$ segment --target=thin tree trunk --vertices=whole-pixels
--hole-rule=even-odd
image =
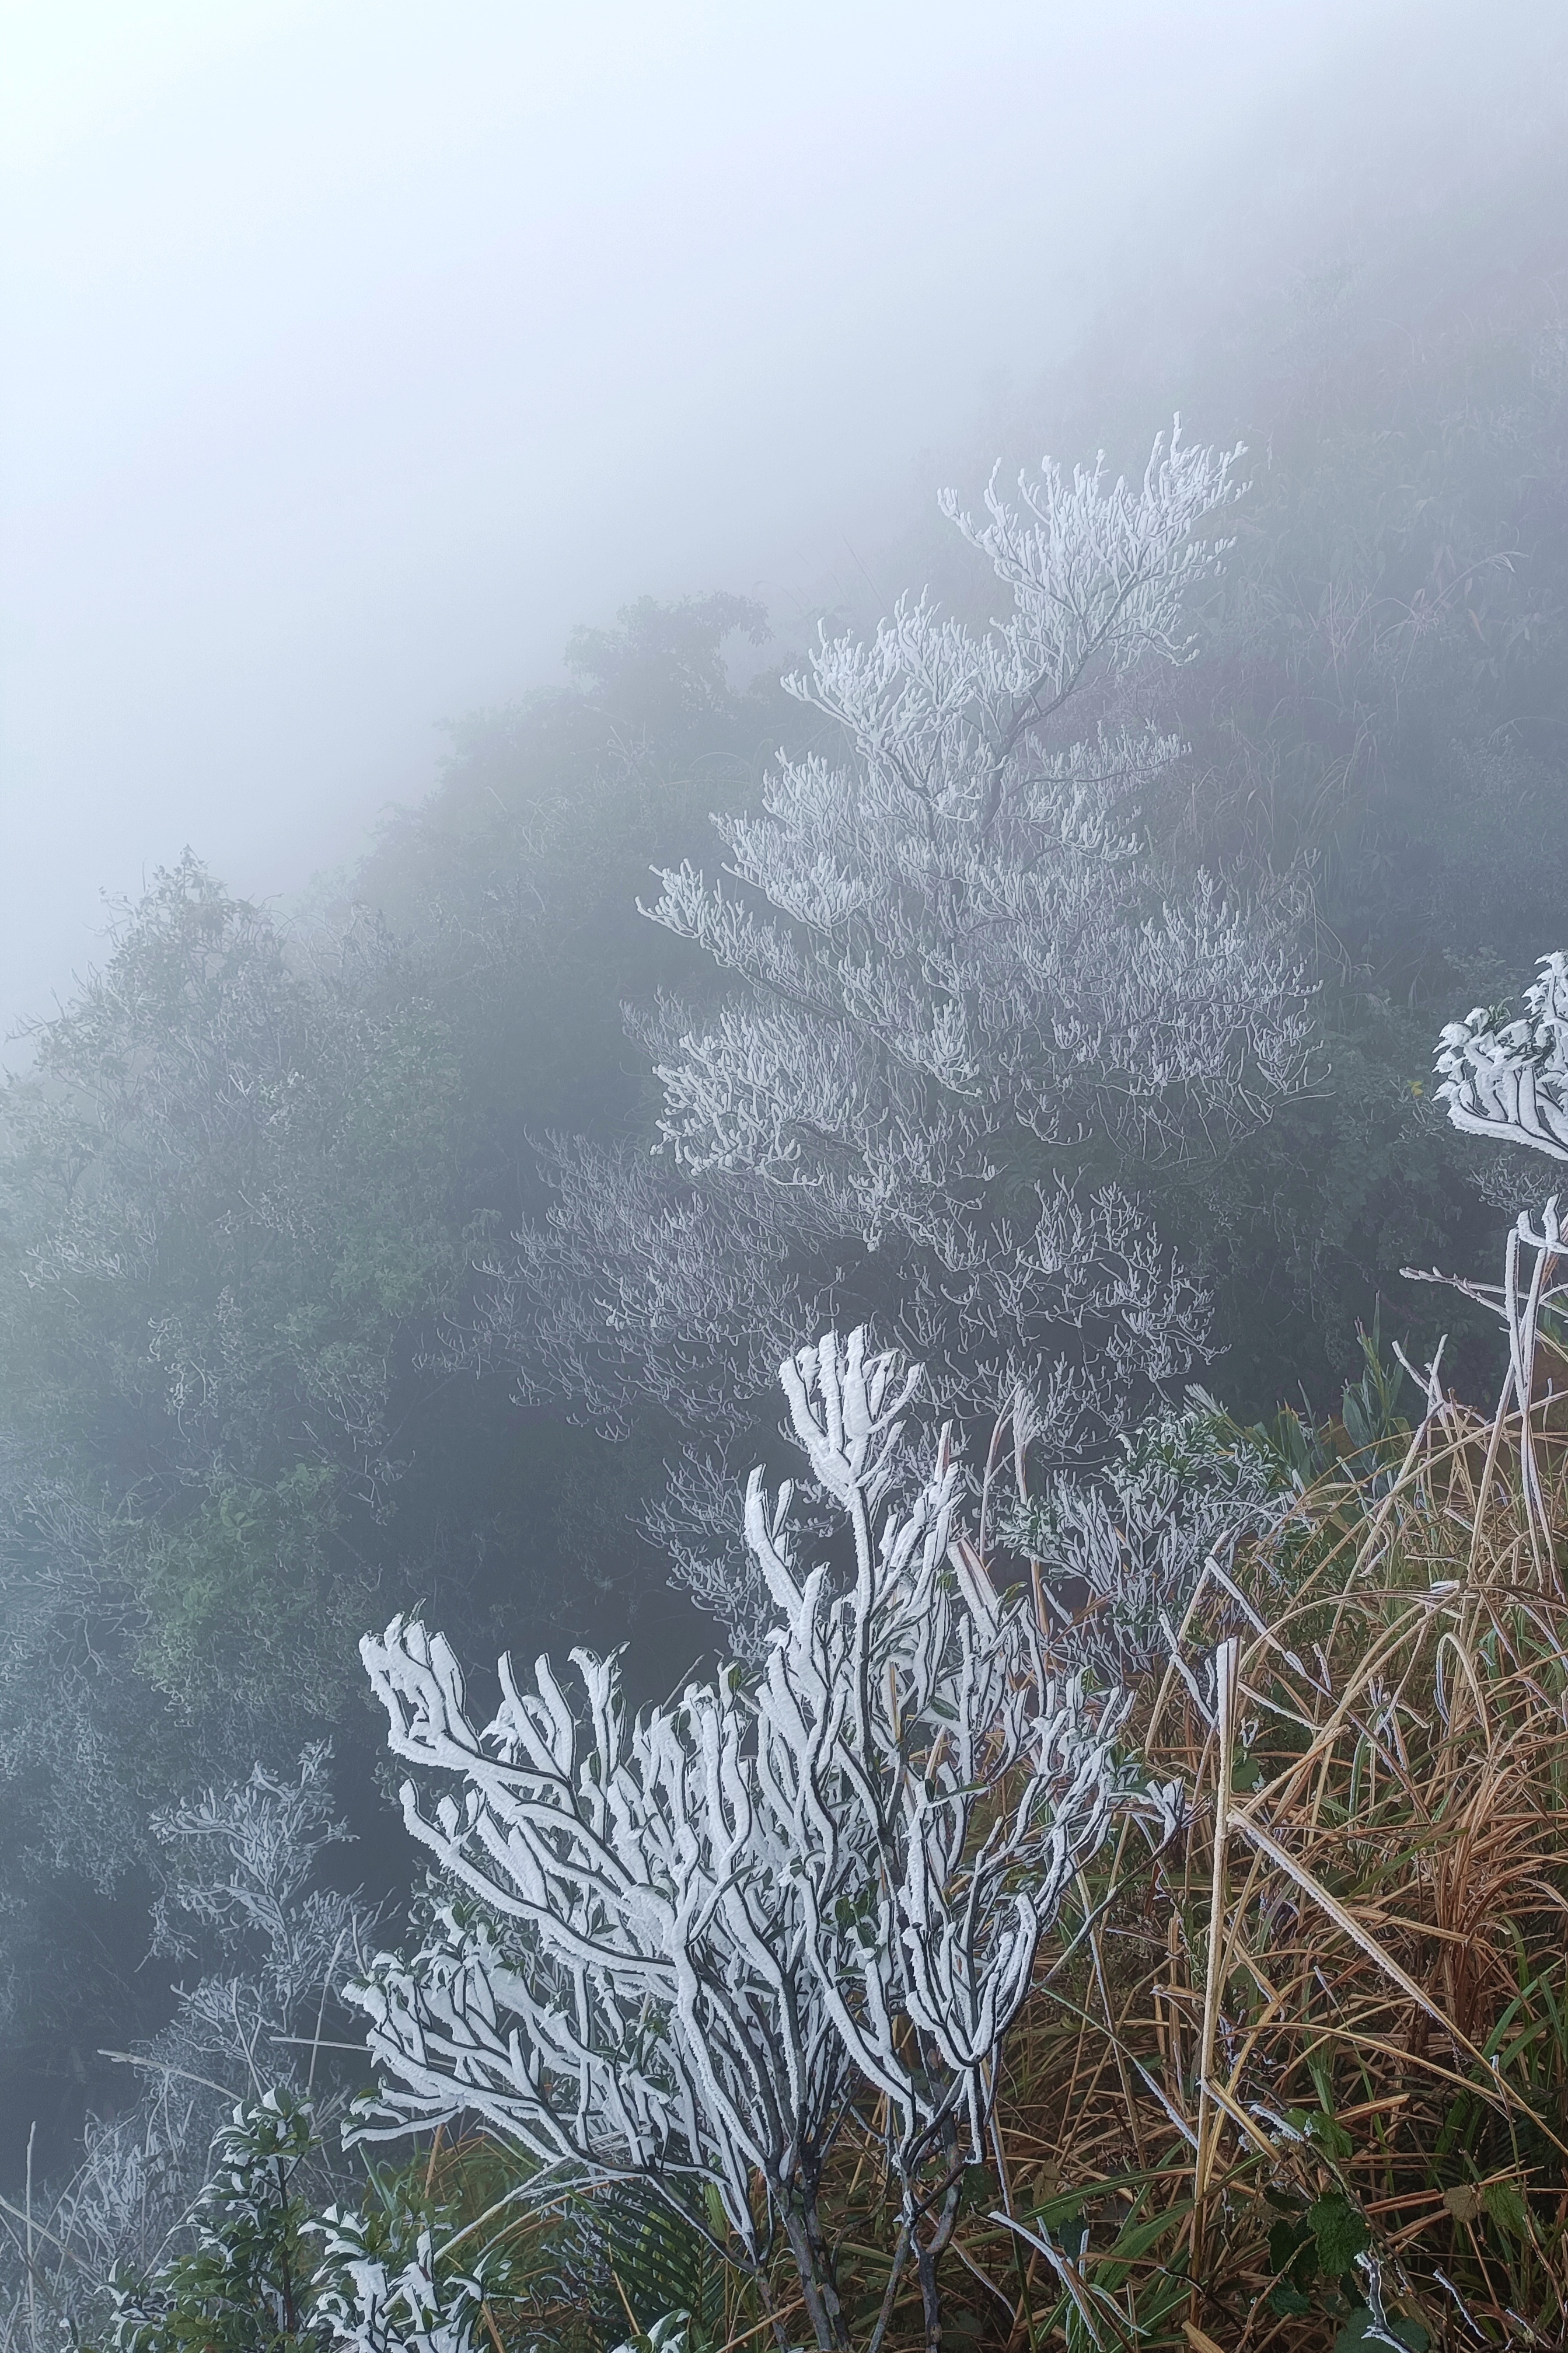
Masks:
[[[818,2249],[823,2249],[819,2227],[814,2233],[803,2211],[794,2208],[784,2214],[784,2228],[800,2280],[803,2300],[821,2353],[847,2353],[837,2295],[829,2275],[825,2274]]]

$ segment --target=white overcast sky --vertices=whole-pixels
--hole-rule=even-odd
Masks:
[[[188,841],[238,889],[278,893],[354,853],[379,807],[429,783],[441,748],[436,723],[552,675],[566,630],[635,595],[805,582],[854,531],[906,503],[916,453],[963,433],[1000,371],[1026,384],[1091,312],[1141,301],[1162,270],[1197,288],[1214,272],[1257,268],[1270,237],[1287,271],[1366,206],[1370,154],[1400,187],[1509,138],[1531,136],[1563,51],[1561,5],[1451,8],[1441,0],[0,0],[0,462],[2,466],[0,1027],[45,1009],[94,955],[103,892],[130,892]]]

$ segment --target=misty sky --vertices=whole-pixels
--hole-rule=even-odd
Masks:
[[[1323,258],[1384,205],[1533,129],[1563,12],[1331,0],[1137,5],[1137,0],[0,0],[4,735],[0,1024],[43,1010],[94,954],[104,890],[124,893],[189,841],[237,889],[285,892],[355,852],[380,807],[427,786],[442,750],[437,723],[552,676],[566,630],[632,595],[734,586],[797,608],[845,543],[908,511],[920,453],[963,440],[1002,373],[1026,386],[1082,329],[1165,280],[1201,290]]]

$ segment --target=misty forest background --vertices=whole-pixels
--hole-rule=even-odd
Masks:
[[[339,1874],[394,1886],[407,1849],[378,1777],[383,1737],[354,1648],[362,1630],[421,1600],[468,1658],[626,1641],[636,1694],[661,1694],[716,1639],[639,1526],[680,1438],[656,1400],[633,1407],[614,1436],[484,1334],[485,1270],[550,1203],[540,1144],[560,1134],[649,1150],[660,1092],[625,1016],[669,988],[700,1006],[719,985],[708,959],[638,914],[653,866],[719,863],[709,815],[756,807],[769,763],[824,741],[820,718],[779,686],[817,621],[721,593],[669,604],[651,596],[566,638],[567,681],[457,723],[439,787],[292,915],[241,902],[192,853],[118,914],[100,967],[36,1033],[4,1096],[0,1259],[0,2179],[15,2188],[34,2116],[39,2165],[64,2162],[86,2112],[125,2097],[124,2073],[99,2056],[155,2029],[170,2008],[169,1967],[145,1959],[162,1856],[149,1818],[206,1782],[290,1767],[306,1741],[332,1736],[334,1788],[361,1836]],[[1568,351],[1560,279],[1549,267],[1456,277],[1398,309],[1346,270],[1302,288],[1292,332],[1257,349],[1239,332],[1199,371],[1184,425],[1198,439],[1248,444],[1234,549],[1195,610],[1195,658],[1150,684],[1148,709],[1187,746],[1142,814],[1169,871],[1217,872],[1244,892],[1295,892],[1321,1045],[1313,1083],[1254,1132],[1164,1166],[1106,1161],[1215,1297],[1207,1387],[1244,1422],[1295,1399],[1321,1419],[1362,1368],[1362,1328],[1420,1358],[1450,1325],[1449,1377],[1467,1394],[1490,1388],[1498,1342],[1455,1303],[1400,1281],[1407,1263],[1489,1270],[1512,1179],[1452,1133],[1428,1092],[1433,1037],[1458,1010],[1512,996],[1540,953],[1564,943],[1561,834],[1568,775]],[[1012,410],[951,476],[973,501],[997,450],[1140,467],[1172,387],[1092,365]],[[934,514],[856,560],[830,626],[872,623],[907,584],[984,624],[996,585]],[[876,1314],[875,1268],[847,1282],[844,1320]]]

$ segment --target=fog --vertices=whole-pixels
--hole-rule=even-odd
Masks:
[[[1130,2329],[1152,2347],[1188,2306],[1230,2343],[1265,2308],[1292,2342],[1354,2291],[1456,2302],[1500,2343],[1521,2311],[1568,2315],[1559,2150],[1566,1609],[1545,1591],[1563,1560],[1568,1451],[1544,1416],[1540,1457],[1509,1435],[1500,1335],[1481,1310],[1502,1252],[1516,1434],[1568,1299],[1541,1155],[1568,1137],[1568,11],[1540,0],[0,0],[0,2352],[255,2340],[148,2286],[179,2325],[112,2319],[102,2291],[221,2225],[250,2230],[207,2155],[234,2101],[287,2094],[316,2138],[269,2313],[295,2310],[304,2235],[363,2187],[339,2138],[364,2020],[343,2005],[344,1956],[458,1931],[408,1893],[428,1842],[387,1802],[389,1695],[448,1642],[476,1693],[501,1648],[591,1647],[634,1708],[740,1726],[737,1772],[763,1758],[766,1685],[838,1662],[838,1797],[894,1763],[899,1796],[831,1841],[856,1877],[794,1911],[815,1864],[791,1843],[727,1845],[735,1891],[781,1906],[743,1951],[801,1950],[844,2040],[842,2247],[909,2255],[915,2173],[890,2201],[888,2074],[844,2027],[844,1986],[903,2022],[886,2063],[946,2085],[921,2144],[933,2168],[967,2103],[947,2067],[970,2027],[925,2025],[863,1891],[927,1883],[887,1827],[966,1752],[1009,1782],[1028,1711],[1039,1756],[1070,1757],[1044,1710],[1108,1747],[1075,1867],[1110,2042],[1063,1976],[1071,2079],[981,2070],[1038,2187],[1137,2149],[1139,2278],[1111,2252]],[[1321,1883],[1435,1986],[1475,1821],[1498,1810],[1490,1702],[1471,1734],[1443,1699],[1439,1600],[1510,1630],[1455,1657],[1513,1681],[1521,1563],[1545,1628],[1497,1888],[1538,1891],[1478,1917],[1472,2009],[1353,2010],[1375,1944],[1296,1947],[1277,2020],[1310,2039],[1279,2061],[1254,2018],[1178,1973],[1222,1946],[1194,1892],[1226,1888],[1188,1694],[1245,1639],[1249,1808],[1300,1782],[1301,1725],[1361,1704],[1402,1726],[1401,1778],[1361,1772],[1300,1819]],[[617,2346],[638,2316],[697,2314],[708,2347],[717,2273],[624,2281],[655,2208],[710,2234],[711,2178],[657,2130],[661,2181],[520,2253],[568,2332],[538,2342]],[[1236,2113],[1363,2120],[1330,2196],[1310,2147],[1275,2150],[1311,2200],[1259,2199],[1206,2126],[1201,2010]],[[1184,423],[1139,498],[1089,480],[965,547],[932,494],[976,499],[993,460],[1108,454],[1140,477],[1152,435]],[[1016,2346],[1014,2250],[963,2185],[919,2190],[993,2295],[971,2353]],[[516,2111],[481,2162],[463,2127],[402,2179],[409,2212],[499,2213]],[[993,1891],[966,1911],[994,1925],[1062,1894],[1042,1850],[942,1834]],[[1384,1708],[1393,1578],[1436,1644],[1436,1706]],[[1283,1703],[1302,1622],[1365,1507],[1339,1630]],[[574,2010],[665,2031],[647,1952],[592,1999],[576,1942]],[[1199,1842],[1168,1873],[1150,1788],[1189,1778]],[[1310,1878],[1249,1883],[1272,1968]],[[402,2343],[321,2301],[290,2346]],[[828,1427],[901,1398],[858,1470]],[[969,1996],[1026,1947],[971,1945]],[[765,2063],[793,2049],[767,2001],[752,2015]],[[1398,2150],[1365,2073],[1389,2052]],[[819,619],[809,691],[779,681]]]
[[[380,807],[426,785],[440,755],[439,722],[552,675],[566,629],[634,595],[736,586],[797,617],[840,566],[928,494],[938,458],[1108,320],[1175,401],[1206,322],[1382,238],[1539,141],[1563,77],[1558,14],[1301,0],[1271,5],[165,5],[25,0],[5,9],[5,812],[0,1018],[42,1013],[93,954],[103,904],[192,842],[236,888],[274,894],[356,851]],[[1147,350],[1179,311],[1185,344],[1162,371]]]

